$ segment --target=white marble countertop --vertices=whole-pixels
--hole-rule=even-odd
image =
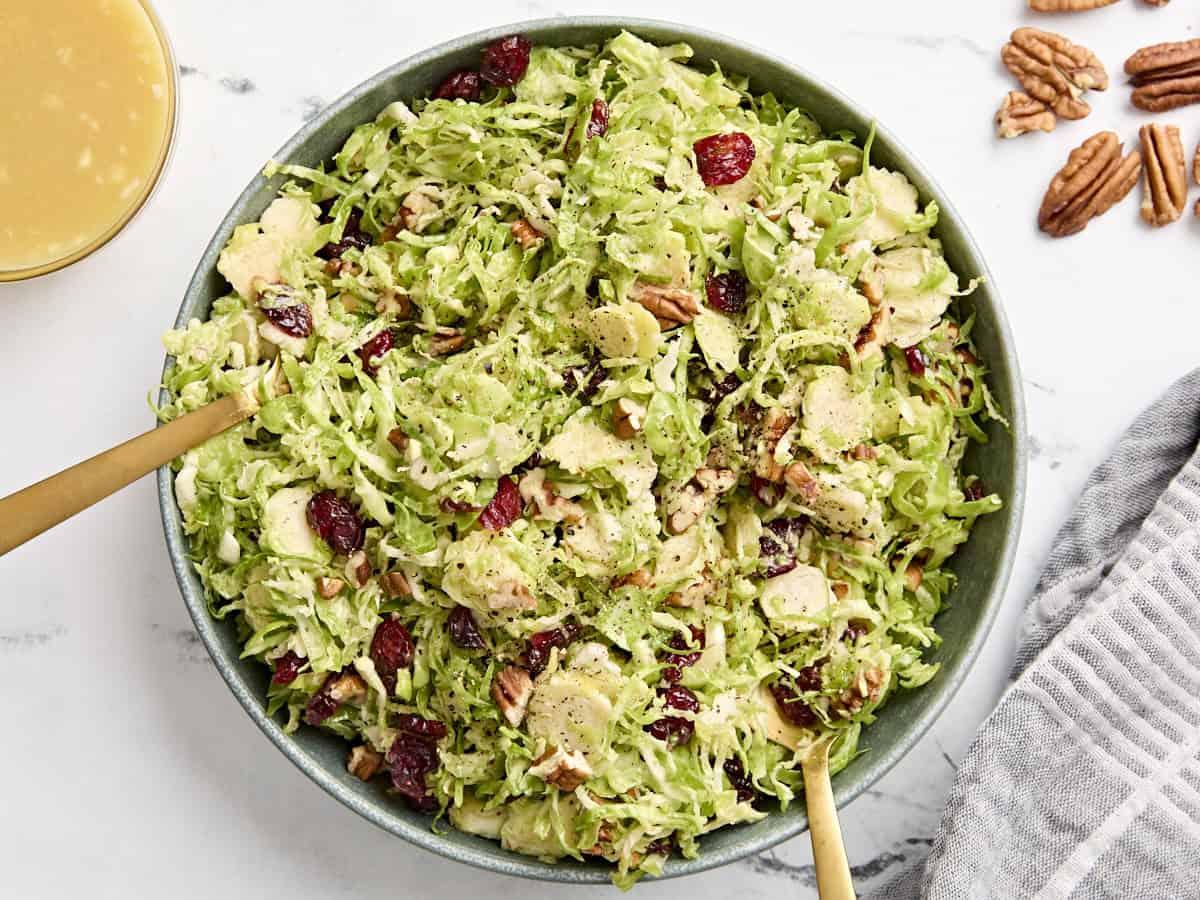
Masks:
[[[957,761],[1004,686],[1019,617],[1054,533],[1088,475],[1136,412],[1193,365],[1200,312],[1193,280],[1198,224],[1192,217],[1156,233],[1138,223],[1136,195],[1076,238],[1054,243],[1038,234],[1032,221],[1046,183],[1073,146],[1103,127],[1132,142],[1144,117],[1131,108],[1123,86],[1095,96],[1091,118],[1004,144],[992,138],[991,116],[1011,81],[998,62],[998,49],[1014,26],[1034,21],[1021,0],[991,2],[847,0],[779,6],[758,0],[733,3],[533,0],[501,7],[472,0],[429,6],[366,0],[266,2],[158,0],[183,69],[180,130],[173,165],[156,197],[127,233],[92,259],[48,279],[0,289],[0,370],[6,409],[0,452],[0,496],[149,427],[147,398],[161,367],[160,335],[172,320],[196,260],[227,206],[269,155],[309,116],[355,83],[396,60],[465,31],[532,17],[585,12],[656,16],[735,35],[817,72],[871,110],[924,160],[973,229],[993,270],[1017,337],[1034,440],[1026,520],[1017,570],[989,646],[952,705],[908,758],[842,814],[859,888],[878,883],[929,843]],[[273,750],[227,692],[192,630],[167,563],[152,480],[146,479],[0,561],[0,713],[6,723],[0,753],[7,774],[0,837],[8,897],[141,896],[403,897],[552,896],[562,888],[509,881],[419,851],[376,829],[329,798]],[[644,897],[815,897],[810,850],[803,836],[755,859],[683,881],[641,885]],[[1042,19],[1095,50],[1117,77],[1126,54],[1147,43],[1193,37],[1194,9],[1180,2],[1159,11],[1127,0],[1100,12]],[[1160,117],[1181,125],[1188,152],[1200,136],[1194,107]]]

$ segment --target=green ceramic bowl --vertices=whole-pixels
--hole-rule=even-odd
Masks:
[[[1012,424],[1011,431],[991,426],[991,443],[971,450],[967,465],[1007,501],[1003,512],[984,518],[953,563],[960,585],[937,623],[945,642],[930,657],[944,668],[938,678],[920,690],[898,692],[863,736],[862,754],[834,779],[835,798],[844,805],[875,783],[914,746],[946,706],[976,658],[1003,598],[1018,538],[1026,480],[1026,436],[1022,386],[1010,331],[991,277],[968,299],[977,314],[975,338],[992,371],[990,384]],[[724,71],[747,74],[755,91],[772,91],[782,100],[809,110],[827,130],[848,129],[864,136],[873,121],[870,115],[824,83],[788,63],[730,39],[684,26],[646,20],[599,17],[568,17],[520,23],[460,38],[398,63],[356,87],[307,124],[274,155],[277,160],[314,165],[333,156],[356,124],[372,119],[390,101],[424,95],[452,70],[476,66],[481,48],[501,36],[519,31],[543,46],[600,44],[624,28],[656,43],[688,42],[694,49],[696,66],[718,62]],[[317,729],[304,728],[290,736],[264,710],[269,671],[259,663],[239,658],[240,647],[232,623],[215,621],[207,614],[202,587],[189,562],[169,469],[159,471],[159,495],[168,548],[187,608],[219,671],[245,710],[281,752],[327,792],[370,821],[420,847],[453,859],[506,874],[569,883],[603,883],[610,877],[608,866],[570,861],[552,865],[504,851],[497,843],[455,831],[440,836],[430,830],[430,821],[388,796],[381,784],[364,784],[345,772],[346,743]],[[283,181],[255,176],[217,229],[190,282],[175,327],[194,317],[205,318],[213,300],[229,290],[215,268],[218,254],[236,225],[257,220]],[[952,267],[966,277],[989,274],[979,252],[953,207],[919,163],[881,126],[872,153],[872,160],[905,173],[942,211],[938,232]],[[805,830],[803,804],[753,825],[724,828],[704,838],[700,857],[694,860],[673,860],[666,865],[665,877],[696,873],[757,853]]]

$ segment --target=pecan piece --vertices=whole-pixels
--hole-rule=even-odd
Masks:
[[[409,443],[409,438],[398,426],[390,431],[387,436],[387,441],[398,451],[403,453],[407,450]]]
[[[496,592],[492,593],[488,598],[489,609],[498,610],[504,610],[513,609],[523,611],[530,611],[536,609],[537,605],[536,599],[525,585],[515,581],[508,581],[501,584]]]
[[[703,607],[707,599],[715,593],[717,586],[714,580],[705,573],[700,579],[687,585],[679,590],[673,591],[664,598],[664,605],[674,608],[687,608],[694,609]]]
[[[1144,221],[1153,226],[1160,227],[1175,221],[1181,216],[1186,203],[1188,190],[1185,158],[1178,127],[1172,125],[1166,126],[1157,123],[1141,127],[1139,131],[1145,168],[1141,214]]]
[[[518,483],[519,493],[526,503],[532,502],[536,507],[538,517],[546,520],[576,524],[583,521],[587,513],[581,505],[565,497],[556,494],[551,483],[546,482],[544,469],[539,467],[530,470],[521,477]]]
[[[627,397],[622,397],[616,401],[613,411],[613,431],[619,437],[625,439],[633,439],[642,429],[647,411],[646,407]]]
[[[532,226],[526,219],[522,218],[511,223],[510,229],[513,236],[523,249],[530,249],[540,244],[543,237],[542,233]]]
[[[861,359],[866,359],[877,353],[881,353],[885,343],[891,312],[889,307],[876,305],[869,321],[856,338],[854,345],[855,350]],[[869,303],[871,296],[867,294]]]
[[[1010,41],[1002,48],[1001,57],[1005,65],[1020,82],[1028,94],[1051,107],[1057,115],[1069,119],[1081,119],[1090,113],[1090,106],[1079,97],[1087,89],[1104,90],[1108,87],[1108,75],[1101,61],[1088,49],[1073,43],[1060,35],[1025,26],[1013,32]]]
[[[1009,91],[995,118],[997,134],[1000,138],[1009,139],[1037,130],[1049,133],[1055,129],[1057,120],[1053,112],[1041,101],[1019,91]]]
[[[370,563],[364,551],[358,550],[352,553],[348,559],[344,571],[345,577],[354,588],[362,588],[371,579],[372,569]]]
[[[491,694],[506,721],[513,727],[519,726],[524,719],[529,702],[533,694],[533,683],[528,671],[522,668],[510,665],[498,672],[494,678],[491,690]]]
[[[905,582],[910,591],[915,592],[920,586],[923,580],[923,570],[920,565],[913,563],[908,566],[905,571]]]
[[[379,770],[383,762],[383,756],[366,745],[359,745],[352,748],[349,754],[347,762],[347,770],[353,775],[363,781],[370,781]]]
[[[1171,0],[1144,0],[1142,1],[1148,5],[1156,7],[1162,7],[1167,5]]]
[[[760,445],[755,473],[758,477],[771,482],[780,482],[784,475],[784,467],[775,460],[774,456],[777,445],[795,421],[795,417],[778,407],[768,409],[761,424]]]
[[[1065,166],[1056,174],[1047,191],[1038,216],[1039,228],[1055,237],[1063,237],[1082,231],[1091,219],[1101,215],[1126,196],[1136,183],[1141,167],[1141,155],[1136,150],[1122,158],[1122,145],[1115,133],[1106,131],[1093,135],[1071,153]]]
[[[784,482],[791,490],[807,500],[812,500],[821,494],[820,485],[807,467],[803,462],[794,462],[787,467],[784,473]]]
[[[529,773],[566,792],[572,792],[592,776],[592,770],[584,755],[578,752],[551,747],[534,760],[534,765],[529,769]]]
[[[611,586],[613,590],[628,586],[634,586],[640,588],[644,588],[650,585],[652,578],[650,572],[644,568],[639,568],[629,573],[619,576],[613,580]]]
[[[1073,12],[1088,11],[1110,5],[1118,0],[1029,0],[1029,8],[1036,11],[1045,12]]]
[[[338,704],[345,703],[360,703],[367,697],[367,685],[359,675],[353,672],[345,672],[335,676],[322,687],[323,691]]]
[[[429,342],[428,352],[432,356],[442,356],[461,349],[465,342],[465,336],[458,329],[446,327],[438,327]]]
[[[1134,106],[1152,112],[1161,112],[1200,101],[1200,38],[1185,41],[1161,43],[1140,49],[1126,60],[1124,67],[1134,88],[1130,99]]]
[[[343,588],[345,583],[342,579],[323,576],[319,576],[316,580],[316,584],[317,590],[320,596],[326,599],[336,596]]]
[[[379,581],[386,595],[391,599],[395,599],[412,595],[412,589],[403,573],[398,570],[380,575]]]
[[[681,288],[658,285],[638,281],[632,288],[632,299],[640,304],[654,315],[658,322],[661,330],[665,331],[691,322],[700,312],[700,305],[695,295],[690,291]]]
[[[673,534],[682,534],[695,524],[719,496],[733,489],[737,483],[737,475],[732,469],[717,469],[706,467],[698,470],[692,480],[687,484],[672,499],[667,525],[669,531]]]

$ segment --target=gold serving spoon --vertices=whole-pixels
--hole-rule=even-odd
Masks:
[[[769,689],[764,685],[759,688],[759,700],[762,705],[760,724],[769,740],[800,753],[810,834],[816,871],[817,885],[821,900],[855,900],[855,894],[834,800],[829,767],[829,755],[836,736],[828,735],[814,740],[814,732],[787,721],[781,716]]]
[[[187,451],[255,414],[259,408],[259,401],[247,391],[228,395],[0,500],[0,555],[4,554],[165,464]]]
[[[834,800],[829,769],[829,756],[833,736],[821,740],[812,746],[802,759],[802,768],[809,825],[818,889],[821,900],[855,900],[855,894]]]

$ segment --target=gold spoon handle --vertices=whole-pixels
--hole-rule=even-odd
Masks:
[[[821,900],[855,900],[856,896],[845,850],[833,795],[828,761],[829,745],[828,741],[808,754],[802,766],[808,814],[810,835],[813,851],[818,889]]]
[[[247,393],[229,395],[80,463],[0,500],[0,556],[122,488],[217,434],[253,415],[258,409],[258,401]]]

